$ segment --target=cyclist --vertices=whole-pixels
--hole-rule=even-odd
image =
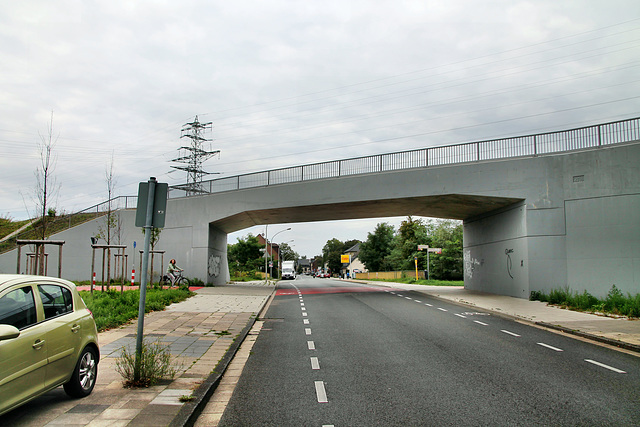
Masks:
[[[175,259],[171,259],[168,266],[167,271],[167,275],[171,281],[171,284],[172,288],[175,284],[176,278],[174,272],[181,272],[184,270],[182,269],[176,265],[176,261]]]

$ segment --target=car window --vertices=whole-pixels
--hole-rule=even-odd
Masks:
[[[38,322],[37,321],[35,302],[31,285],[20,288],[12,291],[0,298],[0,324],[9,324],[19,329],[23,329]]]
[[[54,317],[73,311],[73,308],[71,291],[65,287],[57,285],[38,285],[39,292],[42,300],[45,316],[45,320]]]

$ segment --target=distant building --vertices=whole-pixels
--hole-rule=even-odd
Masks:
[[[311,260],[309,259],[298,259],[297,262],[297,269],[299,273],[306,274],[310,273],[312,269]]]
[[[344,264],[341,271],[344,276],[349,271],[350,277],[354,277],[353,273],[357,273],[368,272],[364,264],[360,261],[359,257],[360,247],[361,243],[360,242],[345,251],[345,255],[350,255],[350,263]]]
[[[279,259],[279,245],[276,243],[267,242],[267,252],[270,258],[274,261],[278,261]],[[263,249],[265,245],[265,239],[263,235],[258,233],[257,238],[259,242],[262,245]]]

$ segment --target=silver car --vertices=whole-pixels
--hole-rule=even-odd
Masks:
[[[11,275],[0,275],[0,415],[62,384],[66,393],[72,397],[84,397],[90,394],[95,386],[99,356],[97,331],[93,316],[78,293],[74,284],[62,279],[41,276]]]

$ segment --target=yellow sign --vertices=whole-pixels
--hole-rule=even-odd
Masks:
[[[348,255],[341,255],[341,263],[349,263],[350,261],[350,256]]]

